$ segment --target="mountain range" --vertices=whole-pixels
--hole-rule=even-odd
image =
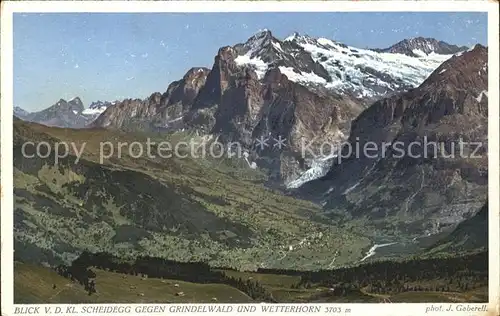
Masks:
[[[325,156],[320,158],[300,155],[302,140],[313,141],[312,147],[317,148],[326,142],[341,142],[347,140],[350,132],[350,124],[368,105],[381,98],[417,87],[444,61],[465,48],[426,38],[404,40],[386,49],[361,49],[323,38],[314,38],[296,33],[282,40],[278,39],[268,30],[263,30],[242,43],[221,48],[215,57],[212,68],[193,67],[180,80],[172,82],[166,92],[155,92],[145,99],[128,99],[102,107],[97,111],[74,109],[70,106],[59,109],[57,105],[36,114],[19,116],[24,119],[47,125],[66,127],[100,127],[126,130],[175,131],[184,129],[195,130],[202,134],[219,135],[222,141],[237,141],[248,150],[259,167],[267,169],[276,185],[292,188],[302,183],[301,177],[311,178],[311,174],[302,174],[309,168],[319,164],[323,167]],[[264,138],[271,139],[287,139],[283,150],[258,150],[255,146],[255,140]],[[327,169],[322,167],[319,171],[313,168],[312,178],[321,176]]]
[[[433,38],[416,37],[416,38],[405,39],[387,48],[383,49],[375,49],[375,51],[381,52],[392,53],[396,53],[403,54],[414,57],[423,56],[434,53],[439,54],[454,54],[459,52],[468,50],[469,48],[466,46],[460,46],[449,44],[445,42],[437,40]]]
[[[29,112],[19,107],[14,107],[14,116],[27,121],[35,122],[49,126],[76,128],[82,128],[86,127],[95,120],[98,116],[104,112],[106,108],[117,102],[100,101],[92,102],[87,109],[78,96],[67,101],[63,99],[61,99],[51,106],[43,110],[34,112]]]
[[[458,252],[474,250],[485,241],[463,241],[467,246],[452,248],[444,236],[463,236],[464,227],[483,225],[485,221],[471,220],[487,202],[487,70],[487,48],[480,45],[471,48],[461,47],[426,38],[404,40],[386,49],[360,49],[331,40],[296,33],[281,40],[265,29],[243,43],[219,48],[210,68],[192,66],[180,80],[172,82],[164,92],[154,92],[147,98],[94,103],[86,110],[80,99],[61,100],[46,110],[30,114],[15,108],[16,119],[14,123],[15,217],[16,256],[26,261],[51,263],[71,262],[82,249],[122,256],[145,254],[183,261],[203,261],[211,265],[250,270],[266,267],[285,269],[325,269],[358,263],[380,245],[395,243],[410,247],[417,253],[427,251],[419,242],[421,237],[437,236],[436,245]],[[247,154],[244,159],[237,157],[186,159],[133,158],[131,154],[99,163],[99,142],[143,141],[146,136],[175,143],[192,139],[202,141],[239,142]],[[86,145],[77,165],[74,153],[57,166],[50,160],[56,154],[50,151],[48,159],[28,159],[21,154],[22,144],[28,140],[55,142],[68,141]],[[370,143],[378,144],[371,157],[349,153],[349,148],[364,147]],[[464,157],[453,144],[460,139],[469,144],[481,143],[480,149],[468,147]],[[395,142],[406,148],[417,142],[411,155],[396,156]],[[436,143],[435,157],[426,156],[424,141]],[[324,144],[342,144],[337,148],[323,153]],[[259,146],[258,139],[268,139],[268,144]],[[283,139],[282,146],[276,146],[276,139]],[[304,141],[309,149],[304,153]]]

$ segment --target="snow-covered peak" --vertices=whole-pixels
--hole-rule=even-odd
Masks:
[[[471,52],[472,51],[478,47],[478,44],[476,44],[467,49],[467,52]]]
[[[14,115],[20,118],[22,118],[29,115],[30,113],[22,108],[18,106],[15,106],[14,109]]]
[[[375,97],[384,95],[388,93],[405,90],[418,86],[443,62],[453,55],[425,54],[415,57],[397,53],[386,53],[352,47],[338,42],[323,38],[316,39],[297,37],[297,44],[304,48],[331,76],[332,82],[325,82],[325,87],[346,93],[350,93],[357,97]]]
[[[244,44],[235,45],[234,48],[238,55],[235,61],[239,65],[252,67],[256,72],[259,78],[262,79],[269,68],[279,67],[280,69],[285,68],[291,70],[299,75],[305,74],[309,77],[319,77],[321,81],[325,82],[330,81],[329,76],[325,69],[318,65],[304,49],[292,40],[282,41],[274,37],[271,32],[267,30],[256,34],[248,39]],[[295,38],[306,38],[305,36],[301,36],[296,33]]]

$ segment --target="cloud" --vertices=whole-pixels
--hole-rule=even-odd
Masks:
[[[78,69],[79,68],[79,64],[77,62],[74,66],[75,69]]]

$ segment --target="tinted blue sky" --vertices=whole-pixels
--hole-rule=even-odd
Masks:
[[[156,91],[164,92],[171,81],[181,78],[188,69],[194,66],[212,67],[213,59],[219,47],[243,42],[260,29],[269,28],[277,38],[284,38],[294,32],[332,39],[357,47],[387,47],[405,38],[418,36],[431,37],[454,44],[471,46],[476,43],[487,44],[487,13],[402,13],[189,13],[185,14],[155,13],[128,14],[123,13],[28,14],[16,14],[14,18],[14,103],[30,111],[46,108],[61,98],[81,97],[85,105],[97,100],[111,100],[133,97],[143,98]]]

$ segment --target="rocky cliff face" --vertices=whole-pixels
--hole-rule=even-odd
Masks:
[[[353,121],[349,141],[352,148],[359,147],[362,151],[349,155],[348,145],[341,151],[345,157],[340,164],[335,164],[324,178],[305,185],[302,190],[322,200],[326,208],[336,212],[347,212],[353,216],[362,216],[374,221],[386,221],[393,217],[395,227],[406,231],[434,233],[446,226],[453,225],[474,213],[485,203],[487,193],[487,49],[477,44],[473,49],[446,61],[437,69],[417,88],[406,93],[377,101]],[[372,148],[367,153],[362,150],[368,147]]]

